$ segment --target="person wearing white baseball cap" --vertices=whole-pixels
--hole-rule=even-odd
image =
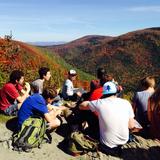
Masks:
[[[78,75],[77,74],[75,70],[71,69],[72,70],[69,70],[68,74],[74,76]]]
[[[100,143],[104,152],[110,154],[115,153],[112,151],[117,151],[117,148],[119,151],[119,146],[120,146],[126,143],[129,139],[129,129],[134,128],[135,124],[134,123],[134,113],[131,105],[128,101],[123,99],[116,96],[117,92],[117,87],[115,83],[113,82],[106,82],[103,86],[103,95],[102,99],[100,99],[92,101],[85,101],[80,104],[80,109],[83,110],[87,110],[89,109],[94,112],[95,110],[98,114],[100,133]]]
[[[73,85],[73,81],[77,79],[76,78],[77,74],[75,70],[72,69],[68,71],[68,79],[66,79],[63,85],[62,92],[62,96],[64,100],[78,101],[77,100],[79,99],[77,98],[81,96],[81,93],[79,92],[75,92],[76,89],[75,89]]]

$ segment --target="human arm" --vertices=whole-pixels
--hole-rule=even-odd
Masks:
[[[132,106],[134,113],[136,113],[137,107],[137,93],[136,93],[133,98],[132,101]]]
[[[135,122],[134,118],[130,118],[128,123],[128,127],[129,129],[133,129],[135,126]]]
[[[21,103],[29,96],[30,88],[30,84],[26,82],[25,85],[24,89],[21,90],[22,95],[20,95],[15,99],[19,100],[17,101]]]
[[[89,101],[85,101],[81,103],[79,107],[80,110],[89,110]]]
[[[129,116],[128,127],[129,129],[133,129],[135,126],[134,112],[132,107],[130,103],[128,101],[129,107]]]
[[[152,117],[151,119],[152,115],[151,104],[151,100],[149,98],[148,103],[147,110],[147,114],[149,122],[151,122],[151,121]]]
[[[55,128],[59,126],[60,126],[61,122],[58,118],[54,117],[54,118],[49,114],[51,113],[48,113],[44,114],[44,116],[49,125],[49,129]]]
[[[57,118],[55,117],[59,114],[57,112],[53,110],[49,111],[48,110],[47,105],[46,107],[45,100],[41,97],[40,96],[38,100],[38,96],[37,99],[39,102],[38,104],[34,106],[34,112],[36,112],[42,115],[44,115],[44,117],[48,123],[54,122],[53,121]]]
[[[45,113],[44,116],[47,122],[50,122],[48,123],[52,122],[52,118],[50,114],[49,113]]]
[[[54,110],[54,111],[59,110],[63,111],[64,110],[68,108],[64,106],[57,106],[59,107],[49,104],[48,103],[47,107],[49,111]]]

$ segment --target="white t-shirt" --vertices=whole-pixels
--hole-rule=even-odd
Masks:
[[[129,120],[130,118],[134,118],[134,115],[132,107],[130,103],[126,100],[120,98],[112,97],[108,97],[110,98],[106,98],[93,101],[90,101],[89,106],[92,111],[94,111],[98,112],[99,123],[100,131],[100,139],[101,143],[111,148],[118,146],[116,145],[121,145],[126,143],[128,141],[129,137],[129,131],[128,126]]]
[[[68,96],[72,96],[74,94],[74,90],[73,83],[70,79],[68,79],[64,82],[62,90],[62,94],[63,98],[66,98],[67,100]]]

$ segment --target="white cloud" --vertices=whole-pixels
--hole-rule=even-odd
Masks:
[[[138,7],[133,7],[128,9],[129,11],[138,12],[160,12],[160,6],[136,6]]]

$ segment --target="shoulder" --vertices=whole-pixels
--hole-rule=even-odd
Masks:
[[[12,88],[16,89],[15,85],[11,83],[6,83],[3,88],[6,89],[14,89]]]
[[[90,85],[91,89],[93,89],[93,90],[97,88],[99,88],[100,84],[100,82],[97,78],[96,80],[91,80]]]
[[[99,99],[95,100],[89,101],[89,105],[99,106],[102,102],[105,102],[105,99]]]
[[[46,102],[44,98],[43,99],[43,95],[42,97],[39,93],[36,93],[32,95],[27,98],[29,103],[36,104],[35,107],[37,105],[38,106],[42,105],[40,106],[46,106]]]
[[[10,87],[11,85],[11,87],[16,85],[12,84],[14,83],[7,83],[3,86],[6,87]]]
[[[137,92],[137,98],[141,99],[144,98],[148,98],[154,93],[149,92],[145,90],[146,91]]]
[[[36,79],[36,80],[31,83],[34,84],[38,84],[43,83],[43,80],[41,79]]]
[[[131,104],[128,100],[121,98],[117,97],[119,98],[116,98],[118,103],[124,103],[126,105],[131,106]]]
[[[72,81],[69,79],[68,78],[65,82],[65,84],[72,84]]]
[[[137,97],[146,93],[145,91],[140,91],[136,93]]]
[[[98,79],[94,79],[93,81],[92,79],[90,83],[95,84],[99,84],[99,80]]]
[[[103,88],[101,87],[102,88],[95,89],[91,94],[90,98],[88,99],[92,100],[95,100],[101,98],[103,94],[102,93]]]
[[[38,93],[36,93],[32,95],[33,98],[38,99],[44,100],[43,96]]]
[[[137,101],[138,100],[140,95],[141,95],[141,92],[135,92],[133,99],[133,101]]]

